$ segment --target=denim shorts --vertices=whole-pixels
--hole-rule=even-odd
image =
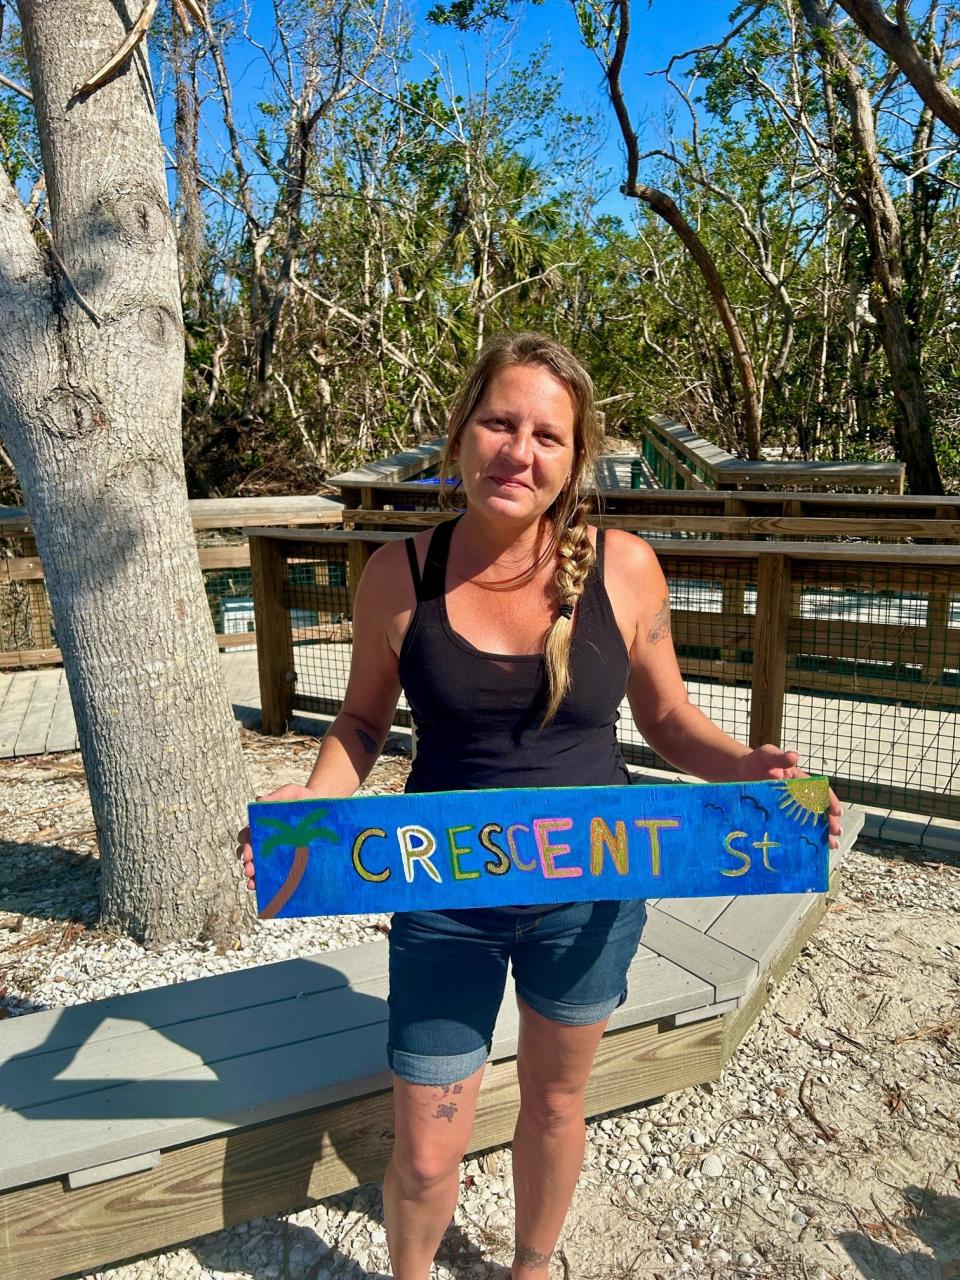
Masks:
[[[549,1020],[570,1025],[589,1025],[606,1019],[626,998],[626,974],[637,949],[647,915],[643,900],[572,903],[539,912],[516,914],[498,908],[394,914],[389,939],[389,1016],[388,1061],[393,1073],[414,1084],[447,1085],[464,1079],[486,1063],[511,961],[518,995],[538,1013]]]

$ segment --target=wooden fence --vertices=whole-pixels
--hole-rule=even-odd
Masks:
[[[754,746],[768,740],[795,746],[808,769],[828,772],[849,800],[960,818],[960,780],[954,778],[960,752],[960,548],[955,547],[685,539],[653,540],[671,588],[674,636],[681,667],[695,702],[727,729]],[[296,710],[335,713],[344,692],[349,665],[351,604],[360,572],[375,547],[403,534],[386,530],[301,533],[291,530],[250,530],[264,731],[281,733]],[[620,737],[625,756],[636,763],[666,767],[644,744],[624,706]],[[397,722],[408,722],[409,714],[401,701]],[[293,623],[310,613],[310,626]]]
[[[597,463],[595,484],[589,497],[593,509],[608,515],[675,516],[684,519],[710,517],[741,522],[737,524],[711,526],[709,531],[751,536],[755,531],[744,521],[762,519],[850,520],[857,523],[839,527],[838,535],[864,537],[924,537],[948,541],[953,535],[945,522],[960,522],[960,497],[941,497],[876,493],[841,493],[794,490],[763,491],[702,489],[698,491],[631,487],[629,480],[633,460],[627,456],[605,456]],[[370,480],[363,485],[350,483],[341,485],[344,523],[369,522],[365,513],[424,513],[440,509],[440,486],[420,481]],[[894,532],[874,530],[875,521],[900,521]],[[942,522],[930,530],[918,527],[925,521]],[[819,536],[832,536],[832,530],[822,524]],[[786,524],[782,529],[793,537],[798,533]]]
[[[905,469],[902,463],[826,461],[748,461],[739,458],[700,437],[690,429],[662,415],[650,415],[639,424],[643,435],[643,455],[660,487],[668,489],[738,489],[861,490],[903,493]]]
[[[960,499],[952,504],[937,504],[938,516],[915,515],[907,510],[894,515],[845,514],[841,515],[803,514],[775,515],[753,512],[738,499],[726,500],[744,507],[735,514],[714,514],[711,510],[699,513],[680,503],[676,513],[649,511],[651,507],[672,505],[665,502],[626,504],[633,509],[628,513],[604,511],[590,516],[590,522],[652,536],[753,539],[837,539],[860,542],[891,542],[922,541],[948,544],[960,541]],[[344,508],[343,524],[357,528],[402,530],[437,523],[450,518],[452,512],[439,509],[413,511],[379,508]]]
[[[249,563],[249,549],[239,530],[254,521],[294,527],[341,524],[341,504],[321,496],[236,499],[199,499],[190,501],[191,520],[198,535],[198,554],[220,647],[254,646],[252,591]],[[0,508],[0,669],[27,668],[59,664],[63,659],[56,640],[41,560],[37,554],[29,514],[17,508]],[[223,545],[201,545],[212,541],[217,531],[224,533]]]
[[[598,464],[597,502],[603,506],[605,526],[628,528],[653,538],[738,540],[825,539],[888,541],[922,540],[943,544],[960,542],[960,497],[927,497],[881,494],[858,494],[632,490],[616,480],[631,459],[609,458]],[[255,519],[289,527],[346,524],[365,529],[401,529],[447,517],[438,508],[439,487],[387,479],[362,491],[368,506],[347,508],[323,498],[283,498],[192,502],[191,511],[201,541],[215,530],[235,530]],[[0,668],[33,667],[60,663],[43,577],[28,520],[23,512],[0,509]],[[235,541],[198,549],[221,647],[254,646],[255,634],[250,625],[253,610],[248,548],[237,533]],[[360,490],[344,492],[359,502]]]

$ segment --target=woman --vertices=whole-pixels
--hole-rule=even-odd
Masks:
[[[565,349],[542,335],[522,334],[498,338],[485,347],[453,406],[442,472],[458,467],[466,509],[459,519],[382,547],[367,564],[355,601],[353,662],[343,707],[326,736],[306,788],[286,786],[266,799],[349,795],[365,780],[386,738],[401,687],[409,699],[419,735],[408,791],[521,786],[606,785],[630,782],[615,737],[617,710],[625,690],[638,728],[649,745],[678,768],[712,781],[777,779],[796,773],[797,755],[768,745],[752,751],[726,734],[689,703],[670,639],[668,589],[652,549],[633,534],[589,528],[580,498],[602,442],[589,375]],[[515,1278],[537,1280],[546,1274],[580,1170],[584,1143],[584,1090],[609,1014],[625,999],[625,974],[638,945],[645,915],[643,902],[600,902],[545,907],[397,914],[391,928],[389,1060],[394,1079],[396,1142],[384,1181],[384,1209],[391,1259],[397,1280],[424,1280],[457,1201],[459,1164],[470,1135],[477,1096],[510,960],[514,966],[520,1016],[517,1064],[521,1100],[512,1149],[516,1212]],[[252,888],[252,860],[245,832],[239,852]],[[839,805],[829,813],[832,839],[839,835]]]

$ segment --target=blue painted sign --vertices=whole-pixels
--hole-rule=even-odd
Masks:
[[[262,918],[470,908],[655,897],[689,897],[826,891],[828,880],[828,779],[817,776],[760,783],[488,790],[252,804],[249,811],[259,913]]]

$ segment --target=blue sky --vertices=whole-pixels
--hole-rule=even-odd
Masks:
[[[541,4],[518,4],[512,31],[512,61],[523,64],[548,41],[551,50],[547,68],[563,81],[562,105],[571,111],[590,112],[600,120],[603,140],[598,165],[609,172],[609,192],[601,204],[601,212],[617,213],[629,219],[633,204],[619,195],[618,187],[624,176],[624,149],[606,94],[599,62],[581,43],[571,0],[546,0]],[[669,0],[654,0],[650,5],[634,2],[630,47],[622,79],[642,148],[661,145],[661,125],[667,104],[676,100],[662,77],[649,74],[664,67],[673,54],[720,39],[729,28],[728,16],[735,0],[705,0],[681,6]],[[435,0],[413,0],[415,29],[408,71],[410,80],[419,80],[431,72],[431,58],[448,63],[456,79],[462,79],[468,66],[476,83],[484,62],[484,38],[427,23],[426,15]],[[231,69],[240,117],[256,102],[263,72],[251,50],[233,56]],[[265,44],[270,41],[272,6],[264,0],[253,0],[251,28]],[[508,27],[503,25],[497,34],[507,34]]]
[[[693,4],[678,4],[673,0],[654,0],[649,4],[633,2],[631,17],[631,36],[622,80],[642,149],[661,145],[661,126],[667,104],[677,101],[663,77],[650,74],[664,68],[673,54],[721,39],[729,28],[729,16],[735,0],[700,0]],[[611,191],[601,210],[629,216],[631,203],[619,195],[618,187],[624,176],[625,153],[596,56],[582,45],[571,0],[545,0],[542,5],[519,5],[513,43],[514,60],[522,63],[548,40],[551,50],[549,64],[563,80],[563,104],[571,110],[591,110],[601,121],[607,139],[600,155],[600,166],[610,170]],[[455,69],[465,57],[471,65],[480,67],[484,58],[482,38],[426,23],[425,15],[433,2],[417,4],[417,36],[413,46],[421,51],[411,60],[411,79],[428,70],[427,53],[448,58]]]

